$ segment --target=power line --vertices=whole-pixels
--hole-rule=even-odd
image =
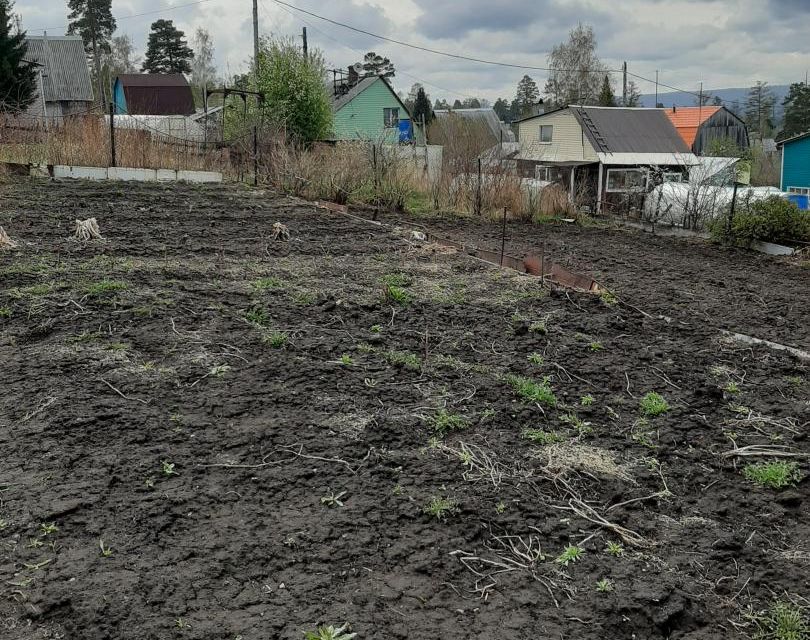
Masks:
[[[197,0],[197,1],[157,10],[153,10],[136,14],[133,14],[120,17],[115,17],[116,21],[126,20],[151,15],[166,13],[180,9],[195,6],[214,1],[215,0]],[[26,31],[49,31],[65,29],[70,25],[63,25],[57,27],[43,28],[27,28]]]
[[[325,17],[280,0],[271,0],[277,4],[285,6],[294,10],[344,28],[388,42],[441,56],[489,65],[528,70],[555,72],[602,73],[618,72],[621,70],[566,69],[555,69],[551,68],[517,64],[495,61],[452,53],[418,45],[380,35],[348,24]]]
[[[363,52],[340,41],[318,27],[311,22],[300,16],[296,16],[293,12],[289,11],[285,6],[279,7],[295,19],[300,21],[307,25],[328,39],[342,47],[363,57]],[[447,92],[450,95],[468,98],[477,98],[477,97],[455,90],[450,89],[425,80],[398,68],[397,73],[408,77],[424,85]],[[265,0],[262,0],[263,5]]]

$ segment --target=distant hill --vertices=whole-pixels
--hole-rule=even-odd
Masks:
[[[705,93],[713,98],[718,95],[724,102],[726,107],[741,115],[750,89],[746,88],[729,88],[725,89],[706,89]],[[673,106],[697,106],[697,96],[691,93],[681,92],[670,92],[668,93],[659,93],[658,102],[669,108]],[[777,119],[781,119],[783,112],[782,103],[789,90],[789,85],[769,85],[776,98],[776,109]],[[655,94],[641,95],[642,107],[655,107]]]

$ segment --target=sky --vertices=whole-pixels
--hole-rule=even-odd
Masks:
[[[579,23],[593,25],[598,41],[598,54],[610,69],[619,69],[626,60],[630,72],[653,80],[658,69],[661,83],[696,92],[702,81],[706,89],[750,86],[760,79],[775,85],[803,81],[810,66],[810,44],[805,27],[810,23],[810,0],[616,0],[610,3],[599,0],[404,0],[376,3],[372,0],[284,0],[297,7],[387,37],[456,54],[524,66],[546,67],[548,52]],[[371,50],[390,58],[397,69],[394,85],[405,94],[416,81],[424,85],[431,99],[514,98],[516,84],[525,73],[533,77],[542,89],[548,75],[542,71],[494,66],[443,57],[380,40],[295,11],[272,0],[259,0],[260,33],[300,38],[302,27],[308,26],[309,47],[322,49],[331,68],[342,68],[361,59],[364,52]],[[169,18],[190,37],[196,28],[205,27],[213,37],[218,68],[224,77],[247,70],[252,52],[252,0],[151,0],[112,0],[112,10],[118,21],[118,33],[131,35],[142,56],[151,22]],[[67,21],[66,0],[17,0],[15,11],[23,17],[23,27],[33,35],[47,29],[49,35],[63,35]],[[655,93],[654,83],[636,79],[642,93]],[[611,76],[618,91],[621,74]]]

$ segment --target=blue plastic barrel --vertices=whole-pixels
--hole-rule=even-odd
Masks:
[[[789,194],[787,199],[797,205],[799,209],[804,210],[810,210],[810,196],[806,195],[798,194]]]

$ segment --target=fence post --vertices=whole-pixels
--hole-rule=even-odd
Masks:
[[[502,268],[504,263],[505,247],[505,237],[506,231],[507,213],[507,209],[508,208],[504,207],[503,212],[502,235],[502,243],[500,261],[500,265]]]
[[[373,151],[372,155],[373,165],[374,182],[375,190],[375,199],[377,199],[379,195],[379,178],[377,170],[377,152],[376,141],[372,146]]]
[[[477,161],[478,169],[478,182],[477,189],[476,210],[476,214],[481,217],[482,211],[482,162],[480,156]]]
[[[116,153],[115,130],[115,126],[114,119],[115,115],[114,110],[115,108],[113,102],[110,102],[109,108],[110,116],[110,132],[111,154],[111,166],[116,168]]]
[[[727,220],[726,229],[726,242],[730,242],[732,237],[733,225],[734,216],[735,216],[736,201],[738,189],[738,183],[735,178],[733,189],[733,195],[729,215]]]
[[[254,186],[257,187],[259,182],[258,178],[259,164],[259,159],[258,152],[259,154],[258,137],[258,129],[257,125],[254,125],[253,130],[253,146],[254,168]]]

